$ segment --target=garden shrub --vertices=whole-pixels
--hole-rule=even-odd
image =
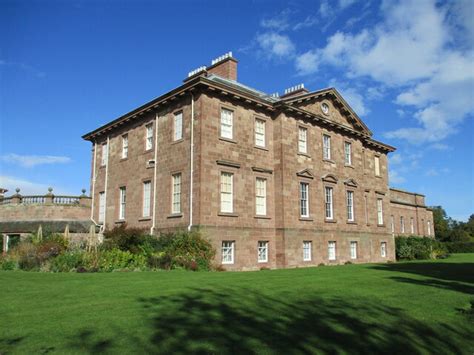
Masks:
[[[396,256],[398,260],[432,259],[436,259],[447,255],[447,250],[443,243],[437,241],[431,238],[423,237],[409,236],[411,237],[400,236],[395,237],[396,252]]]
[[[158,238],[148,235],[144,229],[134,228],[128,228],[126,224],[123,224],[115,227],[111,230],[104,232],[104,242],[102,245],[102,249],[108,250],[115,249],[119,249],[123,251],[128,251],[135,254],[144,253],[151,253],[156,247]]]
[[[39,270],[41,264],[41,260],[37,255],[37,246],[30,242],[22,242],[14,249],[10,252],[17,257],[19,268],[23,270]]]
[[[9,271],[13,270],[17,270],[19,268],[18,261],[14,256],[7,255],[3,256],[0,255],[0,270]]]
[[[474,242],[447,242],[443,243],[446,247],[449,253],[474,253]]]
[[[54,272],[68,272],[75,271],[79,268],[84,266],[84,252],[79,250],[75,251],[69,251],[62,254],[58,256],[51,260],[50,270]]]
[[[147,265],[147,259],[145,255],[141,254],[134,254],[129,251],[125,251],[118,249],[114,249],[110,250],[102,251],[98,253],[98,270],[108,272],[116,270],[121,270],[126,269],[133,270],[138,269],[142,270],[146,269]]]
[[[210,242],[202,237],[199,231],[194,231],[188,232],[186,231],[177,231],[179,232],[163,234],[158,239],[158,248],[162,251],[156,255],[159,259],[158,264],[167,269],[181,267],[190,270],[210,270],[213,259],[215,255],[215,251]]]

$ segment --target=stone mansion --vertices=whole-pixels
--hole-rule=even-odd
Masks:
[[[212,61],[210,67],[201,67],[191,72],[180,86],[83,136],[92,143],[91,216],[93,222],[109,229],[121,223],[150,230],[153,234],[174,229],[200,229],[216,248],[216,262],[231,270],[296,267],[348,262],[381,262],[395,259],[394,234],[434,236],[432,212],[425,206],[423,195],[389,188],[387,155],[396,149],[374,139],[370,130],[334,88],[309,92],[302,84],[286,90],[283,96],[269,95],[237,82],[237,61],[230,52]]]

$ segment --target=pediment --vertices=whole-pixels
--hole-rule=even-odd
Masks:
[[[314,179],[314,175],[309,169],[305,169],[301,171],[296,173],[297,176],[312,179]]]
[[[337,177],[335,175],[331,174],[326,174],[322,176],[322,180],[326,182],[335,183],[339,182],[338,181]]]
[[[369,136],[373,134],[363,122],[357,114],[337,91],[336,89],[332,88],[286,99],[285,102],[297,108],[342,125]]]
[[[345,185],[357,188],[358,186],[357,182],[353,179],[351,178],[344,181],[344,183]]]

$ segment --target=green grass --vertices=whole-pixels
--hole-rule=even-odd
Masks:
[[[0,353],[135,353],[139,352],[168,353],[280,353],[284,354],[309,353],[405,353],[472,354],[474,350],[473,313],[469,313],[470,301],[474,299],[474,254],[459,254],[442,261],[356,265],[252,272],[196,273],[184,271],[80,274],[68,273],[0,272]]]

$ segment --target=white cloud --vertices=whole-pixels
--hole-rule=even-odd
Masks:
[[[8,189],[8,195],[14,194],[17,187],[20,189],[20,194],[25,195],[43,195],[47,193],[50,186],[46,184],[33,182],[25,179],[12,176],[0,175],[0,187]],[[54,188],[53,193],[57,194],[66,195],[72,195],[71,192],[61,187],[51,186]]]
[[[354,79],[367,78],[399,92],[396,102],[402,108],[411,107],[416,109],[414,115],[416,126],[404,127],[386,134],[388,138],[404,139],[415,144],[430,142],[437,142],[456,132],[456,127],[466,118],[474,114],[474,53],[472,41],[461,46],[453,46],[453,41],[459,41],[459,36],[455,36],[460,26],[464,26],[464,32],[474,33],[474,21],[469,21],[459,8],[469,10],[474,6],[465,1],[458,5],[449,7],[437,6],[434,0],[426,1],[390,1],[382,2],[381,13],[384,17],[382,22],[370,29],[366,28],[357,33],[337,32],[328,39],[325,47],[311,49],[296,57],[295,66],[300,75],[314,74],[326,65],[337,67],[346,72],[347,77]],[[322,2],[319,14],[325,14],[327,2]],[[466,35],[468,39],[474,36]]]
[[[71,158],[64,156],[52,156],[44,155],[46,156],[30,155],[20,155],[12,153],[11,154],[7,154],[0,157],[0,160],[4,161],[4,162],[18,165],[29,168],[39,165],[52,164],[62,164],[71,162]]]
[[[405,181],[406,183],[406,178],[405,178],[399,174],[396,170],[392,169],[390,169],[389,174],[389,184],[403,184]]]
[[[308,75],[313,73],[317,71],[319,67],[319,56],[317,52],[315,51],[310,51],[298,56],[296,59],[295,65],[299,75]]]
[[[403,160],[401,155],[398,153],[394,153],[390,155],[389,156],[389,163],[392,165],[396,165],[401,164]]]
[[[334,79],[329,82],[330,86],[336,88],[351,107],[359,116],[363,116],[369,114],[370,110],[365,103],[364,98],[362,91],[355,87],[349,85],[349,84],[343,82],[339,82]]]
[[[307,16],[304,21],[300,22],[293,26],[293,30],[297,31],[298,30],[311,27],[317,24],[318,22],[318,18],[315,16]]]
[[[293,43],[287,35],[282,35],[278,33],[274,32],[266,32],[257,36],[257,42],[267,57],[277,57],[279,58],[291,56],[294,54],[295,47]]]
[[[288,9],[283,11],[279,14],[273,17],[269,17],[265,18],[260,21],[260,26],[267,29],[278,31],[282,31],[288,28],[289,26],[289,21],[288,17],[290,13]]]

